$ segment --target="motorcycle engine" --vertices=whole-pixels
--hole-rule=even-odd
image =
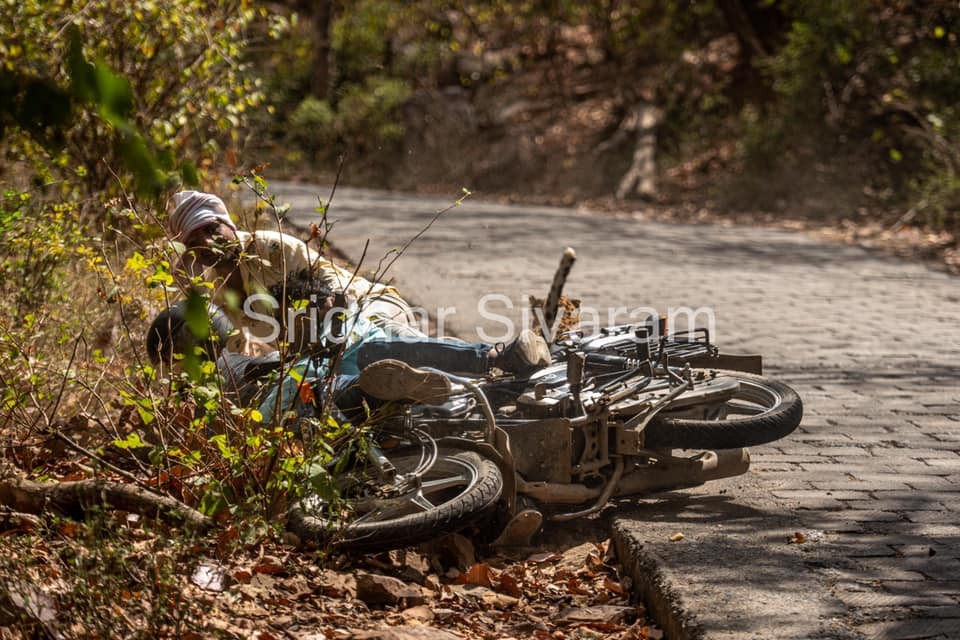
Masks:
[[[576,414],[578,404],[571,390],[568,377],[568,368],[566,363],[559,363],[536,373],[529,378],[530,387],[516,398],[517,411],[524,417],[535,419],[564,417]]]
[[[570,415],[575,403],[574,399],[568,388],[555,388],[551,389],[542,383],[534,386],[533,390],[527,391],[517,397],[516,404],[518,411],[525,417],[536,419],[562,417]]]

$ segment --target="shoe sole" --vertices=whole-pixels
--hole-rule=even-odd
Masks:
[[[383,400],[408,400],[419,403],[430,404],[439,404],[448,399],[452,391],[449,379],[441,374],[414,368],[403,362],[396,360],[383,360],[371,364],[361,371],[358,384],[365,393]]]
[[[521,347],[527,360],[534,366],[548,366],[551,362],[551,354],[549,348],[544,339],[533,330],[525,330],[518,338],[521,342]]]
[[[521,375],[527,375],[543,367],[551,365],[552,360],[548,345],[542,337],[532,330],[527,329],[519,334],[516,344],[517,354],[523,362],[514,373]]]

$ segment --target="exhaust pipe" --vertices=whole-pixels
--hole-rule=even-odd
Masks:
[[[614,495],[621,496],[694,487],[709,481],[744,474],[749,470],[750,456],[747,448],[703,452],[699,457],[692,459],[664,459],[661,464],[641,468],[623,476]]]

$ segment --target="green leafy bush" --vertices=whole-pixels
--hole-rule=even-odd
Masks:
[[[798,153],[810,153],[828,160],[836,152],[860,154],[868,164],[863,169],[898,194],[900,202],[911,202],[925,208],[950,201],[960,163],[956,142],[960,133],[958,114],[960,53],[956,44],[960,31],[960,10],[954,6],[858,1],[839,4],[822,0],[792,0],[778,5],[790,22],[781,47],[758,63],[774,91],[774,99],[759,105],[764,118],[749,124],[744,147],[754,166],[772,166],[769,161],[795,160]],[[780,158],[773,158],[773,150],[780,149]]]
[[[305,150],[310,151],[313,156],[328,150],[336,141],[336,124],[337,116],[328,101],[308,96],[296,108],[290,118],[288,134],[294,144]]]
[[[24,315],[37,312],[43,306],[55,306],[69,300],[69,289],[64,287],[67,269],[78,257],[83,238],[76,208],[68,204],[56,204],[39,202],[28,193],[5,189],[0,197],[0,311],[11,314],[15,318],[22,319]]]
[[[917,211],[919,220],[936,228],[943,228],[956,233],[960,232],[960,176],[955,171],[942,169],[938,171],[932,171],[914,184],[914,195],[916,199],[913,205]]]
[[[335,109],[329,101],[307,96],[290,115],[286,136],[295,147],[305,152],[314,160],[331,160],[344,150],[351,154],[393,152],[402,140],[405,132],[400,108],[411,92],[405,80],[376,76],[367,78],[362,84],[345,85],[339,93]]]
[[[392,54],[392,40],[399,20],[403,18],[403,11],[397,11],[396,2],[384,0],[361,0],[352,4],[348,11],[343,11],[332,27],[332,43],[336,53],[338,84],[362,84],[368,76],[383,72],[390,62],[389,58]]]
[[[243,2],[182,0],[161,3],[145,0],[120,3],[102,0],[85,3],[81,12],[71,0],[0,2],[0,76],[40,79],[59,88],[71,88],[75,100],[70,123],[42,153],[24,136],[6,131],[7,155],[30,164],[46,183],[51,177],[72,182],[82,179],[87,194],[114,187],[123,162],[118,157],[143,152],[130,145],[151,147],[164,169],[172,169],[180,158],[192,157],[200,167],[210,166],[226,148],[238,145],[248,112],[262,103],[260,84],[242,61],[250,25],[265,11]],[[80,104],[95,102],[96,109],[77,108]],[[108,92],[95,96],[91,91],[95,86]],[[133,129],[144,133],[142,140],[130,134]],[[120,124],[129,124],[132,130],[123,130]]]
[[[374,76],[366,79],[362,85],[351,85],[343,89],[338,105],[338,123],[343,136],[350,141],[351,145],[364,150],[375,150],[385,145],[395,144],[402,139],[404,132],[400,111],[403,102],[410,95],[407,83],[403,80],[378,76]]]

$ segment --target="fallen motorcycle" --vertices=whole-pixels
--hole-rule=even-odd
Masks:
[[[785,437],[799,425],[803,411],[799,395],[785,384],[760,375],[759,358],[721,355],[704,329],[659,336],[656,325],[611,326],[588,338],[571,331],[554,344],[553,364],[527,378],[470,379],[448,374],[458,391],[440,406],[407,406],[365,428],[362,455],[354,451],[349,472],[337,474],[338,500],[309,496],[289,512],[288,528],[304,541],[358,551],[382,550],[420,543],[463,528],[494,512],[513,523],[516,517],[534,515],[533,526],[522,526],[523,535],[500,540],[505,543],[523,543],[540,526],[540,515],[558,522],[595,514],[612,499],[690,487],[747,472],[750,460],[747,448]]]

